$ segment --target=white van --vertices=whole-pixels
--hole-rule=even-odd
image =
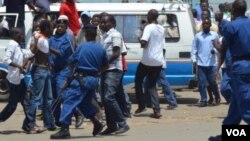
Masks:
[[[167,64],[166,75],[171,85],[178,86],[189,86],[190,81],[194,79],[193,68],[192,63],[190,59],[190,54],[192,43],[193,38],[195,33],[193,25],[193,19],[189,5],[178,2],[171,3],[77,3],[77,8],[79,12],[86,10],[90,11],[92,15],[97,14],[102,12],[106,12],[114,15],[116,19],[117,23],[117,29],[122,33],[125,43],[128,48],[128,52],[126,57],[128,64],[128,70],[124,76],[124,85],[129,85],[134,83],[135,72],[142,55],[142,50],[137,40],[143,26],[143,25],[147,20],[147,12],[151,9],[156,9],[160,13],[161,21],[165,29],[166,51],[166,56]],[[34,15],[26,6],[25,17],[25,34],[26,48],[29,44],[32,31],[32,24]],[[5,99],[8,92],[8,86],[6,86],[5,78],[7,73],[7,67],[0,63],[0,99]],[[51,9],[50,15],[58,16],[58,13],[60,6],[59,2],[51,5],[50,9]],[[2,56],[3,52],[6,45],[6,39],[2,40],[0,36],[0,59]],[[0,7],[0,14],[3,15],[5,14],[5,7]]]

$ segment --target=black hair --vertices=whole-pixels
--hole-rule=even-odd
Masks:
[[[225,4],[224,3],[220,3],[218,7],[220,11],[224,12],[225,10]]]
[[[192,9],[192,13],[194,18],[197,18],[197,10],[196,9]]]
[[[9,34],[9,35],[11,39],[16,38],[14,37],[22,31],[18,28],[16,27],[14,27],[10,29]]]
[[[84,26],[85,33],[86,31],[85,37],[87,40],[88,41],[95,40],[97,33],[97,27],[91,24],[88,24]]]
[[[100,14],[95,14],[92,16],[92,20],[95,16],[96,17],[100,18]]]
[[[232,4],[235,13],[237,13],[239,15],[245,15],[245,13],[247,9],[247,5],[245,0],[236,0],[233,2],[233,6]]]
[[[150,11],[149,9],[148,15],[150,15],[153,21],[154,19],[156,21],[159,15],[157,10],[155,9],[151,9]]]
[[[39,27],[40,27],[40,30],[43,34],[49,27],[51,30],[52,26],[52,25],[50,21],[46,20],[42,20]]]

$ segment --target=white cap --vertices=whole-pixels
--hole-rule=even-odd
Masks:
[[[57,20],[68,20],[68,17],[65,15],[60,15]]]

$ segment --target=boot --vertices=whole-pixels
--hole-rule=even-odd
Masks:
[[[95,136],[100,133],[103,129],[105,125],[106,124],[95,116],[93,117],[90,118],[90,119],[93,124],[94,128],[93,126],[93,133],[92,131],[93,136]]]
[[[69,139],[70,137],[69,126],[65,126],[61,127],[61,130],[56,133],[51,135],[50,138],[51,139]]]
[[[75,128],[79,128],[83,123],[84,121],[84,117],[81,115],[74,117],[76,118],[75,123]]]

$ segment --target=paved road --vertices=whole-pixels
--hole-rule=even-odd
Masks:
[[[220,133],[221,129],[221,123],[227,112],[228,105],[224,104],[222,100],[222,104],[218,106],[211,106],[203,108],[197,107],[196,105],[199,100],[199,93],[190,91],[185,91],[181,92],[177,92],[177,100],[179,104],[178,108],[175,110],[166,110],[167,103],[162,103],[161,105],[163,117],[160,119],[153,119],[148,116],[152,113],[152,109],[147,109],[147,111],[139,116],[134,116],[130,119],[127,120],[131,128],[128,132],[122,135],[112,136],[101,136],[93,137],[91,136],[92,128],[92,124],[88,121],[79,129],[75,129],[74,126],[71,126],[71,140],[78,141],[82,140],[87,141],[155,141],[207,141],[208,137],[212,135],[216,135]],[[50,134],[55,133],[47,131],[41,134],[37,134],[29,135],[22,132],[21,127],[22,121],[24,116],[20,104],[17,110],[11,118],[7,121],[3,123],[0,123],[0,141],[45,141],[50,140],[49,138]],[[0,110],[4,107],[6,103],[2,102],[0,105]],[[136,105],[133,103],[133,112],[136,108]],[[42,125],[42,121],[38,121],[39,124]]]

